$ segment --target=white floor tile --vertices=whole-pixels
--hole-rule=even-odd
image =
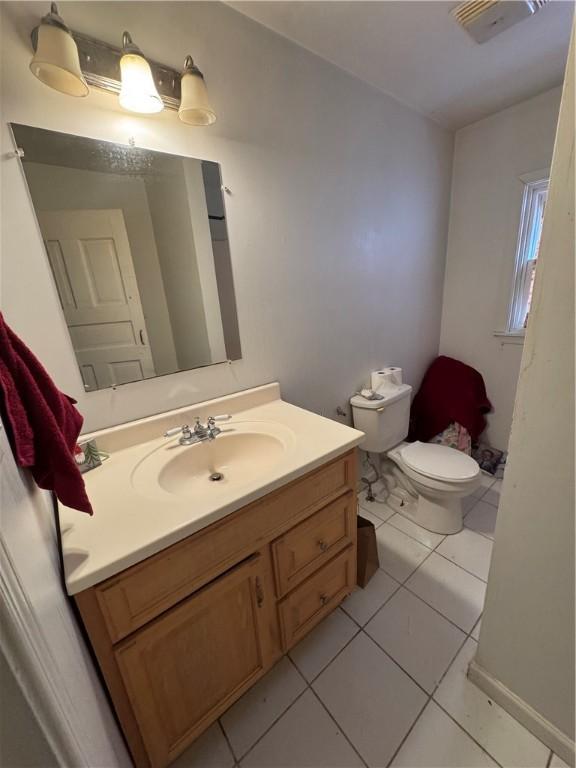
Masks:
[[[486,750],[505,768],[543,768],[546,764],[550,751],[517,721],[494,702],[466,677],[468,665],[475,654],[477,643],[469,638],[434,695],[434,699]]]
[[[465,639],[465,634],[402,586],[388,602],[365,627],[365,631],[424,688],[431,694]]]
[[[353,593],[341,604],[341,608],[359,624],[363,626],[400,586],[394,579],[382,570],[380,568],[372,577],[364,589],[357,587]]]
[[[431,550],[387,523],[376,529],[376,535],[380,567],[398,581],[403,582],[426,558],[430,554]]]
[[[284,657],[260,680],[249,690],[222,716],[221,721],[236,756],[241,757],[287,708],[306,687],[306,683],[288,658]]]
[[[171,764],[171,768],[232,768],[235,761],[218,722],[216,722],[209,728],[181,755]]]
[[[569,768],[568,764],[566,763],[559,757],[555,754],[553,754],[552,757],[550,764],[550,768]]]
[[[472,637],[477,641],[478,641],[480,632],[481,623],[481,619],[480,617],[471,633],[471,637]]]
[[[479,497],[475,495],[471,495],[462,499],[462,507],[463,515],[466,516],[479,500]]]
[[[494,540],[494,534],[498,509],[497,507],[480,499],[470,512],[466,515],[465,522],[466,527]]]
[[[338,608],[325,619],[290,651],[290,656],[304,677],[309,681],[316,677],[322,670],[359,630],[357,625],[342,611]]]
[[[481,579],[487,582],[492,550],[492,541],[470,529],[465,527],[459,533],[448,536],[437,548],[437,552]]]
[[[481,471],[481,481],[480,485],[474,493],[475,496],[480,497],[485,493],[488,488],[492,487],[496,479],[495,476],[485,471]]]
[[[384,503],[375,501],[373,502],[366,501],[366,492],[364,491],[358,494],[358,502],[362,510],[367,510],[383,521],[385,521],[394,514],[394,510]],[[358,513],[362,514],[361,509]]]
[[[365,635],[361,632],[318,678],[313,686],[342,729],[369,766],[386,766],[426,702],[426,695],[394,662]]]
[[[241,764],[242,768],[354,768],[362,765],[362,761],[354,751],[334,722],[311,691],[309,690],[286,712],[246,757]]]
[[[384,522],[383,520],[375,515],[371,512],[364,508],[359,507],[358,511],[358,515],[369,521],[373,523],[376,528]]]
[[[389,524],[395,527],[426,546],[433,549],[442,542],[445,536],[440,534],[429,531],[423,528],[399,513],[395,513],[388,521]]]
[[[485,752],[434,702],[430,701],[423,713],[392,763],[390,768],[483,768],[497,766],[490,756]]]
[[[500,499],[500,494],[502,486],[502,480],[498,478],[493,484],[482,496],[482,500],[495,506],[498,506]]]
[[[486,585],[484,582],[455,565],[443,557],[433,552],[423,564],[410,578],[405,584],[408,588],[466,632],[471,631],[483,608]]]

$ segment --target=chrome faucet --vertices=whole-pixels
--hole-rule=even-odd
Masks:
[[[187,425],[170,429],[165,432],[164,437],[171,437],[179,433],[182,433],[179,439],[180,445],[186,446],[205,441],[212,441],[221,433],[221,429],[216,426],[216,422],[227,421],[232,417],[228,414],[212,417],[208,417],[206,425],[201,424],[200,417],[195,417],[195,423],[193,428]]]

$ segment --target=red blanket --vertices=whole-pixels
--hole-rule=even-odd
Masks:
[[[440,356],[430,366],[425,375],[421,386],[412,404],[411,410],[409,439],[426,442],[441,432],[452,423],[456,422],[466,428],[475,444],[486,425],[485,415],[492,407],[487,395],[482,375],[472,367],[450,357]]]
[[[6,423],[16,461],[22,467],[29,468],[35,481],[40,488],[54,491],[59,500],[67,506],[92,514],[92,508],[86,493],[82,476],[74,460],[74,450],[83,420],[73,404],[77,402],[59,391],[46,371],[33,354],[6,324],[0,312],[0,394]]]

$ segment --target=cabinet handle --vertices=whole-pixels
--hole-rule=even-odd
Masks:
[[[318,546],[322,552],[325,552],[328,548],[328,546],[324,540],[320,539],[317,543]]]
[[[325,605],[329,602],[329,598],[327,595],[323,594],[321,594],[320,597],[320,601],[321,605]]]
[[[256,577],[255,584],[256,598],[258,607],[262,606],[264,599],[264,594],[261,582],[260,577]]]

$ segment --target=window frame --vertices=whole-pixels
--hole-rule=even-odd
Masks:
[[[539,214],[546,202],[549,184],[549,172],[545,171],[522,178],[524,186],[514,268],[511,294],[509,303],[506,334],[524,337],[525,331],[525,321],[527,316],[526,305],[531,282],[531,277],[536,267],[537,255],[534,259],[534,252],[539,245],[541,237],[538,226],[540,219]]]

